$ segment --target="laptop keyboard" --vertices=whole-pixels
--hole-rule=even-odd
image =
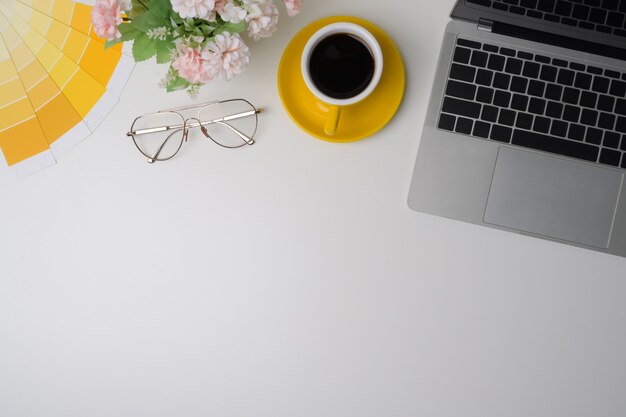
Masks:
[[[619,36],[626,37],[626,0],[467,0],[468,3],[491,8],[501,11],[565,25]]]
[[[626,72],[620,72],[489,44],[458,38],[447,83],[437,128],[479,138],[525,147],[616,167],[626,168]]]

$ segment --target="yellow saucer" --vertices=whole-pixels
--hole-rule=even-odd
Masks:
[[[314,137],[327,141],[340,143],[361,140],[373,134],[384,127],[394,116],[402,100],[405,84],[405,73],[402,58],[397,48],[389,36],[375,25],[365,20],[348,16],[335,16],[322,19],[310,24],[300,31],[288,45],[282,56],[278,72],[278,90],[284,107],[291,118],[299,127]],[[328,106],[320,102],[307,88],[301,73],[301,55],[307,41],[315,32],[324,26],[337,22],[348,22],[358,24],[372,33],[380,44],[383,54],[383,72],[377,87],[371,95],[357,104],[343,108],[337,132],[332,136],[325,134],[324,129]]]

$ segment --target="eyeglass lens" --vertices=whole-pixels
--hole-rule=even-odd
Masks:
[[[229,148],[235,148],[247,145],[254,136],[256,132],[258,123],[258,117],[253,106],[245,100],[238,99],[234,99],[208,105],[200,110],[198,114],[198,119],[202,122],[205,129],[210,138],[219,145]],[[225,117],[225,121],[215,123],[203,124],[208,121],[218,120]]]
[[[182,144],[184,136],[184,120],[182,116],[176,113],[170,112],[150,114],[139,117],[133,124],[130,131],[136,131],[146,129],[150,129],[168,126],[173,127],[172,129],[156,132],[138,135],[134,135],[133,139],[138,149],[149,159],[159,161],[170,159],[177,153]]]

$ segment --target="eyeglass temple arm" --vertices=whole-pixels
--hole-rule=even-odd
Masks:
[[[192,122],[187,124],[188,128],[203,126],[220,122],[224,122],[250,116],[263,112],[265,110],[262,108],[256,109],[223,117],[221,118],[203,122],[200,123],[196,122]],[[184,125],[173,125],[171,126],[163,126],[146,129],[141,129],[134,131],[127,132],[127,136],[140,135],[145,134],[156,133],[170,130],[175,129],[179,129],[184,127]]]

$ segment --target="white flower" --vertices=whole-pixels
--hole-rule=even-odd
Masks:
[[[240,7],[235,4],[233,0],[227,0],[224,5],[223,10],[219,14],[222,19],[227,22],[235,23],[240,23],[246,17],[247,13],[245,9]]]
[[[119,2],[121,10],[128,11],[132,9],[132,5],[131,0],[120,0]]]
[[[207,69],[211,74],[225,80],[229,80],[234,76],[243,72],[249,63],[249,49],[238,34],[232,34],[228,32],[224,32],[214,37],[213,41],[208,42],[202,53],[202,58],[206,61]]]
[[[168,29],[164,26],[156,28],[154,28],[147,31],[146,34],[149,39],[154,39],[164,41],[169,33]]]
[[[256,41],[262,38],[270,37],[276,29],[279,14],[276,6],[272,1],[258,0],[246,0],[246,7],[248,14],[245,20],[248,25],[248,34]]]
[[[171,0],[173,10],[179,14],[181,18],[199,18],[204,19],[210,16],[215,6],[215,0]]]

